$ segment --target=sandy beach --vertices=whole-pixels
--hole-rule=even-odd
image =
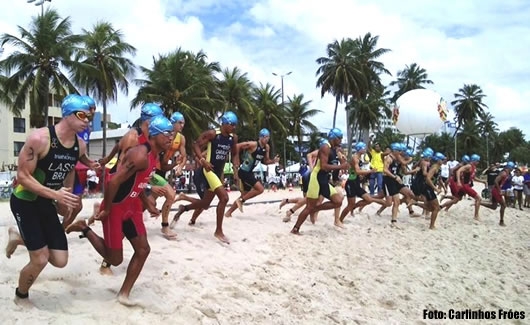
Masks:
[[[345,220],[346,230],[333,227],[332,211],[323,211],[314,226],[308,220],[301,228],[302,236],[290,235],[294,220],[289,224],[281,221],[290,205],[279,210],[279,199],[298,197],[302,193],[297,189],[290,191],[267,192],[249,202],[274,201],[278,202],[246,205],[243,213],[236,210],[231,219],[225,219],[224,231],[231,241],[230,245],[222,244],[214,238],[215,208],[208,209],[193,227],[187,225],[191,212],[184,213],[176,228],[178,240],[169,242],[160,234],[160,219],[145,218],[151,253],[130,297],[140,303],[134,307],[125,307],[116,302],[116,294],[121,286],[132,251],[125,239],[124,263],[114,269],[114,276],[101,276],[98,270],[101,259],[86,239],[80,239],[77,234],[68,234],[70,255],[69,264],[63,270],[47,265],[30,291],[31,308],[18,306],[13,301],[19,271],[28,261],[27,250],[20,246],[9,260],[3,254],[0,269],[0,302],[4,309],[2,324],[308,324],[454,324],[454,320],[424,320],[424,311],[474,310],[495,311],[499,317],[499,309],[525,312],[525,319],[500,322],[527,324],[530,317],[530,210],[521,211],[511,208],[506,209],[506,227],[498,226],[499,212],[481,208],[482,223],[473,222],[473,202],[465,199],[449,211],[440,213],[435,231],[428,230],[428,221],[422,217],[410,218],[405,207],[401,207],[399,220],[400,230],[390,228],[390,208],[379,217],[375,215],[376,206],[368,206],[363,212]],[[0,202],[0,230],[2,250],[6,245],[8,226],[16,225],[7,202]],[[84,208],[79,217],[88,218],[96,199],[83,199]],[[99,234],[103,233],[98,222],[93,228]],[[232,191],[230,203],[239,194]],[[480,323],[475,320],[458,323]],[[498,319],[485,323],[499,323]]]

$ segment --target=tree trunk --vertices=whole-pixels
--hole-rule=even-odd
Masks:
[[[44,93],[45,91],[44,98],[43,106],[44,118],[44,126],[48,127],[49,125],[48,121],[49,113],[49,82],[45,82]]]
[[[339,100],[337,99],[336,98],[336,103],[334,111],[333,120],[333,128],[337,127],[336,126],[336,119],[338,107]]]
[[[102,146],[103,144],[102,153],[102,158],[106,157],[106,150],[107,140],[106,136],[107,118],[107,109],[106,100],[104,99],[102,105],[103,103],[103,115],[102,122],[103,120],[102,131]],[[105,177],[106,171],[105,166],[102,166],[101,183],[101,192],[104,193],[105,187]]]

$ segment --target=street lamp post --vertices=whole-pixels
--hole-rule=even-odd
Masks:
[[[280,76],[281,80],[281,91],[282,107],[283,109],[284,103],[284,77],[289,75],[293,72],[291,71],[287,72],[289,73],[279,75],[279,74],[273,72],[272,74],[275,76]],[[287,166],[286,155],[286,149],[285,140],[283,145],[284,153],[284,173],[285,171]]]
[[[489,169],[489,133],[487,132],[485,132],[486,140],[486,156],[487,166]]]
[[[41,6],[41,17],[43,14],[43,10],[44,2],[50,2],[53,0],[27,0],[27,3],[31,3],[35,2],[35,6]]]

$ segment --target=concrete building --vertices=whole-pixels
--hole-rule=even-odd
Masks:
[[[24,144],[29,133],[34,129],[30,127],[30,111],[29,104],[27,101],[27,106],[21,113],[20,117],[15,116],[8,108],[5,104],[0,104],[0,129],[4,135],[0,137],[0,159],[3,169],[9,169],[13,170],[18,163],[18,155]],[[48,122],[50,124],[55,124],[59,122],[62,116],[60,108],[60,101],[57,100],[54,95],[50,94],[49,102],[50,102]]]

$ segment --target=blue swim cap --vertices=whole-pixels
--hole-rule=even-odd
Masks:
[[[149,122],[149,126],[148,128],[149,132],[149,136],[155,136],[159,134],[161,134],[165,132],[173,132],[173,126],[169,120],[165,117],[162,115],[157,115],[159,116],[152,117]]]
[[[142,122],[150,119],[154,117],[159,115],[163,115],[163,111],[160,106],[154,103],[147,103],[142,106],[141,110],[140,121]]]
[[[238,121],[236,114],[231,111],[226,111],[221,118],[221,124],[224,125],[226,124],[237,125]]]
[[[367,146],[366,145],[364,142],[360,142],[356,143],[354,149],[355,147],[356,152],[357,151],[365,150]]]
[[[424,149],[422,154],[423,156],[423,158],[432,158],[434,154],[434,151],[430,148],[428,147]]]
[[[330,130],[328,134],[328,139],[332,140],[333,139],[341,139],[343,138],[343,134],[341,130],[337,128],[334,128]]]
[[[471,159],[470,158],[468,155],[463,155],[461,160],[463,161],[461,162],[468,163],[469,163]]]
[[[270,135],[270,133],[268,129],[264,128],[260,130],[259,135],[260,138],[265,137],[269,137]]]
[[[399,143],[400,151],[405,152],[407,149],[407,145],[404,143]]]
[[[171,115],[170,120],[170,122],[173,124],[178,122],[183,121],[185,120],[183,114],[179,112],[175,112]]]
[[[409,148],[405,150],[405,156],[410,157],[412,157],[414,155],[414,151],[411,149]]]
[[[506,163],[506,168],[513,169],[515,168],[515,164],[511,161],[510,161]]]
[[[89,108],[96,108],[96,106],[95,102],[92,97],[85,95],[84,96],[80,96],[85,100],[85,102],[88,104]]]
[[[321,138],[319,141],[319,147],[329,142],[328,141],[328,140],[324,138]]]
[[[441,153],[440,152],[436,152],[432,158],[433,161],[441,161],[447,158]]]
[[[393,151],[400,151],[400,144],[398,143],[391,143],[390,145],[390,149]]]
[[[63,100],[61,105],[62,117],[66,117],[72,114],[77,111],[84,111],[89,112],[89,106],[85,100],[80,96],[76,94],[71,94],[66,96]]]
[[[477,154],[472,154],[470,158],[471,163],[472,162],[476,162],[480,161],[480,156]]]

